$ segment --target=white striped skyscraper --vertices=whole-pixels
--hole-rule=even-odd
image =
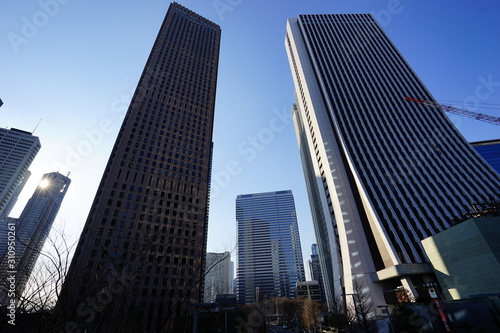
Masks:
[[[26,173],[29,166],[41,147],[38,137],[32,135],[32,133],[13,128],[9,129],[0,128],[0,217],[7,217],[8,213],[5,210],[9,204],[10,200],[15,196],[15,191],[21,183]]]
[[[498,197],[500,180],[470,146],[446,116],[442,110],[405,101],[406,96],[433,101],[432,96],[373,18],[367,14],[340,14],[336,15],[304,15],[288,20],[285,44],[287,50],[296,92],[296,103],[292,111],[308,190],[327,293],[330,301],[336,296],[353,293],[357,283],[369,295],[374,305],[385,304],[384,293],[402,286],[418,297],[421,285],[432,279],[432,269],[423,250],[420,240],[448,228],[469,209],[470,202],[487,201],[492,197]]]
[[[298,227],[293,196],[291,190],[283,191],[239,195],[236,200],[237,237],[238,242],[237,283],[237,297],[239,303],[254,303],[259,297],[268,299],[278,297],[295,298],[296,282],[305,280],[304,268]]]

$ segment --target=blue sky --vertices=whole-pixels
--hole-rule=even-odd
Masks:
[[[500,20],[500,4],[495,0],[473,1],[442,0],[438,1],[311,0],[191,0],[178,2],[221,25],[222,31],[214,137],[213,184],[209,228],[208,251],[223,251],[235,246],[235,198],[239,194],[291,189],[295,197],[304,258],[309,259],[311,244],[315,241],[303,175],[290,113],[294,90],[284,45],[286,19],[307,13],[372,13],[437,100],[465,102],[468,109],[500,116],[500,110],[482,110],[479,103],[500,104]],[[14,213],[19,213],[44,173],[55,171],[70,172],[72,183],[57,220],[75,240],[79,237],[126,109],[169,4],[166,0],[124,1],[41,0],[37,1],[4,1],[0,6],[0,97],[5,103],[0,109],[0,126],[32,131],[42,118],[34,134],[40,137],[42,148],[31,167],[33,175]],[[450,116],[467,140],[474,141],[500,138],[499,127],[470,119]]]

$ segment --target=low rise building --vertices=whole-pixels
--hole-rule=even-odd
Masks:
[[[485,216],[471,218],[437,234],[422,240],[423,246],[433,266],[437,278],[446,299],[455,300],[473,297],[480,295],[500,294],[500,216]]]
[[[318,302],[322,302],[322,296],[320,288],[320,283],[319,285],[318,281],[314,280],[315,281],[303,281],[297,282],[296,291],[297,295],[296,299],[308,299],[312,301]]]

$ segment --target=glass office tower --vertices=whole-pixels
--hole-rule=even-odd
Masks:
[[[475,152],[440,109],[405,101],[406,96],[433,101],[432,96],[371,15],[367,14],[302,15],[288,20],[285,43],[295,88],[296,103],[292,109],[314,223],[327,294],[330,302],[342,294],[352,294],[358,286],[374,305],[387,304],[389,298],[383,297],[401,285],[415,296],[424,295],[423,283],[433,281],[432,269],[424,252],[420,240],[448,228],[470,208],[470,202],[486,201],[499,195],[500,179]]]
[[[83,329],[152,332],[174,331],[179,323],[193,310],[192,304],[201,301],[203,295],[204,265],[206,251],[209,193],[212,152],[212,136],[221,30],[219,26],[177,3],[172,3],[167,12],[136,89],[106,167],[77,247],[59,303],[73,322]]]
[[[304,267],[298,227],[293,196],[291,190],[273,192],[239,195],[236,200],[237,237],[238,242],[237,283],[237,297],[239,303],[254,303],[259,300],[280,297],[295,298],[296,281],[305,281]]]
[[[320,289],[321,297],[321,302],[326,302],[326,296],[322,273],[319,256],[318,248],[317,244],[312,244],[311,248],[312,254],[311,253],[311,258],[309,261],[309,268],[310,272],[311,280],[316,280],[318,283]]]
[[[0,251],[0,277],[1,281],[7,281],[10,272],[15,270],[16,280],[16,297],[22,294],[24,290],[38,258],[47,239],[58,212],[71,182],[69,178],[57,172],[53,172],[44,175],[32,196],[27,203],[18,219],[10,218],[6,221],[1,221],[3,224],[1,228],[0,234],[3,240],[8,240],[4,233],[7,222],[15,224],[16,237],[14,242],[15,252],[14,256],[9,256],[7,251]],[[2,288],[0,291],[0,304],[7,305],[6,299],[7,291]],[[5,287],[5,283],[1,282],[0,286]]]
[[[500,139],[496,139],[494,140],[490,140],[474,142],[471,142],[471,144],[482,157],[500,174]]]

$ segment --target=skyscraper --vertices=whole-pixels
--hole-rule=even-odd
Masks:
[[[215,302],[217,294],[228,294],[232,293],[233,275],[232,273],[231,256],[230,252],[218,253],[209,252],[206,257],[205,278],[204,302]]]
[[[237,283],[237,297],[239,303],[252,303],[261,298],[269,298],[282,297],[295,298],[296,281],[305,281],[305,276],[297,221],[293,196],[290,190],[282,191],[252,194],[239,195],[236,200],[237,237],[238,242]]]
[[[18,200],[20,194],[31,176],[31,172],[27,169],[20,183],[16,188],[13,193],[9,201],[5,207],[3,213],[3,217],[8,217],[15,206]]]
[[[318,283],[320,291],[320,298],[321,302],[325,302],[326,300],[326,296],[322,272],[320,264],[319,255],[317,244],[312,244],[311,249],[312,250],[311,259],[309,262],[309,267],[311,278],[311,280],[316,280]]]
[[[500,138],[495,140],[489,140],[483,141],[471,142],[471,144],[482,157],[500,174]]]
[[[73,312],[72,321],[81,327],[93,327],[102,331],[111,328],[123,331],[160,332],[173,330],[174,321],[188,314],[192,309],[191,304],[201,301],[203,294],[203,274],[206,250],[209,192],[212,151],[212,137],[219,50],[221,32],[219,26],[177,3],[172,3],[167,12],[132,99],[105,170],[76,250],[59,304],[62,308]],[[114,290],[111,299],[105,297]],[[97,298],[96,304],[87,300]]]
[[[52,172],[44,175],[33,195],[29,200],[18,219],[9,218],[7,222],[15,223],[15,232],[16,236],[15,245],[15,256],[12,258],[8,257],[7,251],[0,252],[0,276],[2,284],[6,281],[10,271],[16,271],[16,291],[18,295],[22,294],[36,262],[48,236],[66,193],[71,182],[69,178],[56,172]],[[0,303],[4,304],[5,290],[0,290]],[[16,262],[12,267],[8,259],[12,259]],[[5,237],[2,235],[2,239],[8,239]],[[2,225],[3,230],[6,225]]]
[[[28,168],[41,147],[38,137],[32,135],[32,133],[13,128],[9,129],[0,128],[0,217],[6,217],[5,210],[17,188],[21,183]]]
[[[362,290],[374,305],[387,304],[383,294],[402,286],[418,298],[423,282],[433,279],[432,270],[424,253],[420,240],[448,228],[469,209],[470,202],[487,201],[491,197],[498,197],[500,179],[477,155],[440,109],[405,101],[406,96],[434,101],[432,96],[370,14],[325,15],[302,15],[288,20],[285,43],[294,82],[296,103],[292,110],[309,197],[328,299]]]

